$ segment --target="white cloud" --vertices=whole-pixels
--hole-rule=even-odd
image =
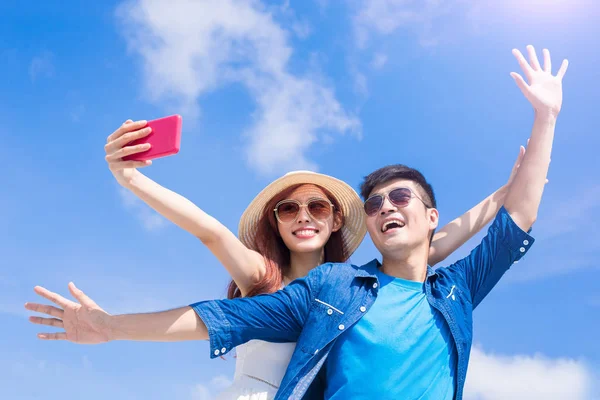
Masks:
[[[222,390],[226,388],[232,384],[232,380],[227,377],[223,375],[221,375],[214,377],[211,381],[211,387],[213,387],[219,390]]]
[[[290,72],[289,67],[292,49],[289,43],[290,34],[277,23],[272,12],[257,0],[206,0],[200,1],[180,0],[167,3],[160,0],[131,0],[121,5],[117,12],[130,50],[143,60],[146,92],[152,101],[175,104],[181,112],[193,116],[199,114],[198,99],[230,83],[240,83],[247,89],[258,107],[253,115],[254,123],[246,132],[245,138],[247,142],[246,155],[248,163],[259,172],[268,174],[287,169],[317,169],[316,164],[306,156],[311,146],[319,142],[323,133],[335,133],[360,132],[360,122],[342,108],[332,89],[312,76],[299,76]],[[308,28],[300,24],[293,29],[301,36],[308,34]]]
[[[145,229],[149,231],[154,231],[163,227],[167,221],[160,215],[153,210],[133,194],[124,188],[120,187],[119,190],[119,194],[125,207],[133,211],[138,219],[141,221]]]
[[[376,53],[373,58],[371,62],[371,67],[374,69],[380,69],[387,63],[388,57],[386,54],[380,53]]]
[[[600,185],[590,184],[583,186],[571,185],[568,198],[565,198],[563,189],[557,188],[552,189],[552,180],[543,196],[538,218],[533,227],[531,235],[537,240],[531,249],[517,264],[513,265],[508,273],[502,278],[502,282],[525,283],[579,272],[584,270],[588,272],[600,269],[597,261],[598,257],[598,242],[600,242],[600,227],[590,222],[591,216],[596,215],[600,209]],[[463,245],[440,265],[444,265],[467,256],[473,248],[480,244],[481,240],[487,232],[487,227]]]
[[[596,215],[600,207],[600,184],[588,184],[582,187],[572,187],[569,191],[570,195],[565,199],[562,195],[552,199],[550,204],[545,207],[550,211],[545,213],[544,218],[540,219],[536,224],[536,229],[540,229],[541,237],[545,240],[579,231],[581,227],[589,224],[590,215]]]
[[[296,16],[294,11],[290,5],[290,0],[285,0],[280,6],[275,8],[278,14],[282,15],[286,20],[283,24],[291,27],[291,31],[298,37],[302,39],[309,37],[312,32],[312,28],[310,24],[307,20],[299,20]]]
[[[538,399],[549,400],[587,400],[591,399],[592,372],[583,362],[571,359],[552,359],[539,355],[530,356],[526,355],[506,356],[484,353],[481,348],[474,346],[471,353],[471,358],[465,390],[465,400],[534,400]]]
[[[552,24],[559,15],[562,19],[580,15],[589,7],[589,1],[550,1],[544,0],[516,1],[494,0],[477,1],[469,0],[346,0],[352,5],[357,47],[363,49],[378,41],[373,39],[391,35],[401,30],[405,34],[413,35],[421,46],[430,47],[445,43],[455,42],[462,34],[480,34],[492,25],[498,24],[504,26],[508,23],[515,26],[543,21]]]
[[[346,0],[350,5],[354,30],[356,46],[359,50],[366,51],[370,46],[379,48],[371,57],[367,67],[376,70],[381,68],[388,62],[388,55],[381,50],[384,39],[401,30],[405,36],[414,36],[420,45],[424,47],[433,47],[455,35],[457,28],[449,35],[447,21],[440,22],[452,10],[465,4],[467,0]],[[355,83],[355,91],[364,97],[368,96],[367,80],[357,67],[352,67],[356,71],[353,75]],[[467,19],[467,13],[464,13],[464,19]]]
[[[454,36],[464,27],[463,22],[469,21],[472,26],[471,20],[475,18],[472,10],[475,6],[474,2],[463,0],[365,0],[359,2],[354,17],[357,46],[363,49],[367,47],[372,36],[388,36],[402,29],[415,35],[420,45],[427,47],[433,46],[450,39],[449,32]],[[452,19],[448,18],[450,13],[453,13]]]
[[[54,56],[51,52],[45,51],[38,55],[33,58],[30,64],[29,69],[29,73],[31,81],[34,82],[41,76],[48,77],[52,77],[54,74],[54,61],[53,63]]]
[[[192,400],[207,400],[214,399],[217,394],[227,387],[232,383],[230,379],[223,375],[220,375],[213,378],[208,385],[204,384],[197,384],[192,387]]]
[[[209,390],[206,386],[201,384],[196,384],[192,389],[192,400],[210,400],[213,398]]]
[[[596,215],[600,209],[600,185],[588,184],[584,186],[572,186],[569,191],[569,198],[565,199],[562,189],[555,192],[550,186],[542,202],[538,220],[534,225],[532,234],[537,240],[531,251],[535,252],[530,256],[525,256],[524,263],[519,263],[512,273],[506,277],[511,281],[524,282],[572,273],[576,271],[598,269],[598,248],[597,244],[600,240],[600,229],[597,225],[590,223],[590,215]]]

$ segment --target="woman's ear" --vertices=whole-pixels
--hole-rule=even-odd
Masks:
[[[336,232],[338,231],[342,228],[343,224],[343,219],[341,213],[337,212],[333,214],[335,215],[334,216],[333,227],[332,232]]]

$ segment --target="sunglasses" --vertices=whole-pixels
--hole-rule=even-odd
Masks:
[[[288,223],[296,219],[299,213],[301,208],[305,207],[309,215],[316,220],[325,220],[332,215],[334,207],[332,203],[327,200],[319,198],[308,199],[307,203],[303,204],[298,201],[293,199],[283,200],[278,203],[277,204],[274,210],[277,220],[281,223]]]
[[[418,199],[424,204],[426,208],[431,208],[418,196],[409,188],[403,187],[392,189],[388,194],[376,194],[369,197],[364,203],[364,211],[369,217],[374,215],[383,207],[386,196],[393,205],[399,208],[407,207],[413,197]]]

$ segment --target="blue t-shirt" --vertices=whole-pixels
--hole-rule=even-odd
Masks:
[[[326,380],[325,399],[332,400],[361,399],[404,399],[409,400],[423,399],[440,400],[453,400],[456,368],[456,352],[449,328],[441,314],[428,303],[423,283],[396,278],[378,271],[380,288],[376,301],[366,315],[338,338],[326,361]]]

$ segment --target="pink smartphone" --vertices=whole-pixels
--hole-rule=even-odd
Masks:
[[[123,157],[123,160],[127,160],[144,161],[176,154],[179,152],[180,147],[182,119],[181,115],[174,115],[146,122],[146,127],[152,128],[152,132],[146,137],[132,141],[128,146],[147,143],[152,144],[149,150]]]

